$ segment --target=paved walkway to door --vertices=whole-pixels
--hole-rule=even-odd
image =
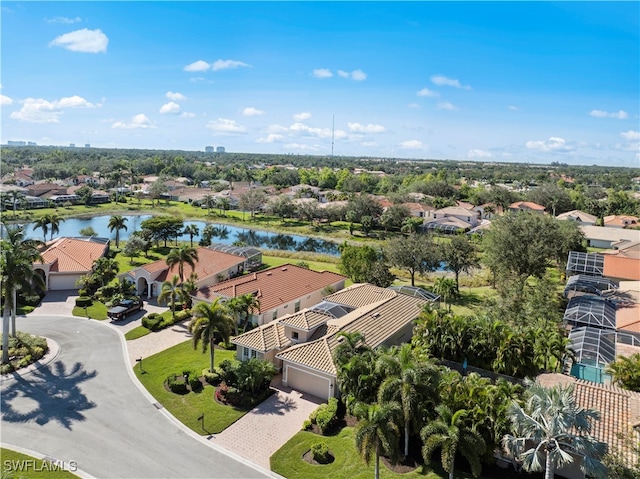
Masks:
[[[275,452],[300,430],[304,421],[323,401],[318,398],[304,394],[281,385],[279,375],[272,383],[277,391],[269,398],[212,439],[216,444],[244,457],[257,464],[268,469],[270,468],[269,458]]]

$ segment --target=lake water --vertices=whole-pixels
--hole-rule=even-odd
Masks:
[[[242,242],[246,245],[268,250],[282,250],[320,253],[335,256],[339,256],[338,245],[333,242],[304,236],[266,232],[253,229],[219,224],[212,224],[216,227],[217,235],[212,237],[212,243],[232,244],[236,242]],[[67,218],[64,222],[60,223],[58,236],[80,236],[80,229],[91,227],[95,230],[98,236],[115,239],[115,232],[110,232],[108,226],[110,215],[87,218]],[[133,232],[141,230],[141,223],[153,215],[123,215],[127,220],[126,224],[127,230],[120,230],[120,240],[126,240]],[[201,221],[184,221],[185,226],[193,224],[199,228],[200,235],[193,237],[195,247],[201,238],[202,231],[208,223]],[[33,228],[33,224],[29,224],[26,229],[27,237],[43,239],[42,230]],[[182,235],[178,240],[189,241],[189,235]],[[51,237],[49,232],[47,238]]]

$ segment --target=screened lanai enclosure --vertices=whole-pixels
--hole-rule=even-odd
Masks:
[[[587,253],[574,251],[570,251],[567,263],[566,270],[567,277],[568,276],[579,274],[602,277],[604,274],[604,255],[597,253]]]
[[[598,276],[594,276],[583,274],[579,274],[569,277],[564,290],[564,296],[569,299],[571,297],[583,294],[591,294],[599,296],[605,296],[618,289],[618,284],[610,279]]]
[[[606,365],[614,361],[616,357],[615,335],[614,331],[583,326],[572,329],[569,335],[570,349],[575,353],[575,361],[571,369],[572,376],[591,381],[601,383],[608,382],[609,378],[604,372]]]
[[[564,314],[563,320],[565,324],[578,327],[583,326],[590,326],[595,328],[616,330],[616,307],[614,303],[606,299],[594,296],[584,295],[586,296],[578,296],[571,298]]]

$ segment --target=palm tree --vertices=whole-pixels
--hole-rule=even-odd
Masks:
[[[42,229],[43,233],[43,241],[46,241],[46,237],[49,230],[49,215],[44,215],[34,221],[34,230],[37,229]]]
[[[115,278],[119,270],[119,266],[117,260],[106,257],[102,257],[94,261],[92,268],[92,274],[98,277],[103,287],[107,285],[111,280]]]
[[[366,344],[364,336],[358,332],[351,332],[351,333],[342,331],[337,334],[337,338],[340,343],[334,351],[334,362],[339,366],[348,362],[352,357],[370,349]]]
[[[506,435],[503,439],[503,445],[516,460],[521,461],[525,471],[545,471],[545,479],[553,479],[555,469],[573,463],[575,455],[582,458],[581,470],[590,477],[607,477],[606,467],[598,460],[605,454],[606,444],[598,441],[591,435],[593,423],[599,419],[599,413],[592,409],[585,409],[578,406],[573,395],[574,385],[546,388],[538,383],[533,383],[528,386],[524,407],[514,401],[508,411],[508,416],[511,422],[513,434]]]
[[[164,281],[161,286],[161,291],[158,297],[158,303],[165,303],[170,302],[171,306],[172,314],[172,318],[175,322],[175,306],[176,300],[183,298],[183,291],[180,286],[180,281],[177,275],[174,275],[171,281],[167,280]]]
[[[203,203],[206,206],[207,210],[207,215],[210,215],[212,207],[215,205],[215,197],[212,195],[208,194],[204,196]]]
[[[225,212],[230,209],[230,201],[228,198],[224,197],[217,197],[216,203],[217,203],[221,215],[224,215]]]
[[[481,470],[480,456],[484,453],[486,446],[485,442],[481,435],[467,425],[465,421],[468,411],[464,409],[457,410],[454,414],[446,404],[441,404],[436,407],[437,418],[425,426],[420,433],[424,444],[422,452],[425,462],[429,464],[433,452],[437,449],[441,449],[442,468],[449,473],[449,479],[454,479],[454,467],[456,454],[459,452],[469,462],[473,476],[478,477]]]
[[[228,343],[232,329],[232,319],[224,305],[217,298],[214,302],[210,304],[203,302],[198,303],[193,309],[194,316],[188,326],[189,330],[193,335],[193,341],[194,349],[198,348],[198,344],[202,341],[202,350],[204,354],[209,346],[210,352],[210,371],[214,371],[214,360],[215,338],[217,333],[225,343]]]
[[[192,249],[193,247],[193,237],[198,235],[200,232],[198,226],[194,224],[190,224],[185,227],[184,234],[188,234],[190,238],[190,243]]]
[[[59,233],[59,229],[60,223],[64,222],[66,220],[54,213],[51,214],[47,215],[48,217],[48,224],[49,222],[51,236],[50,237],[51,241],[53,239],[53,235]]]
[[[457,285],[454,279],[441,276],[436,279],[433,286],[433,292],[441,296],[446,305],[451,309],[451,305],[449,300],[455,297],[457,293]]]
[[[115,230],[115,234],[116,248],[119,248],[119,234],[120,230],[127,230],[126,222],[128,221],[128,218],[119,215],[111,216],[108,225],[109,230],[112,232]]]
[[[2,364],[8,363],[9,359],[8,353],[9,345],[9,318],[12,317],[12,334],[15,335],[15,322],[17,290],[31,288],[35,284],[42,285],[43,281],[41,276],[34,272],[33,264],[42,259],[38,249],[41,242],[35,240],[25,239],[24,226],[15,227],[4,224],[6,235],[0,242],[0,275],[2,296],[4,297],[2,356]]]
[[[245,331],[251,318],[252,313],[256,312],[260,310],[260,301],[255,295],[251,293],[247,293],[236,297],[238,304],[238,311],[242,317],[244,315],[244,320],[242,326],[242,330]]]
[[[421,405],[430,400],[434,400],[437,395],[438,379],[438,370],[434,365],[420,362],[415,359],[410,344],[404,344],[400,347],[393,347],[386,354],[382,354],[376,363],[376,369],[385,379],[380,386],[378,397],[379,403],[393,401],[401,405],[404,425],[404,455],[409,456],[409,439],[412,428],[417,431],[421,426],[419,410]]]
[[[606,369],[607,374],[611,375],[613,379],[613,382],[619,386],[633,391],[640,392],[640,354],[635,354],[629,357],[619,356],[614,362],[609,364]]]
[[[397,444],[399,433],[396,420],[401,413],[399,406],[394,403],[387,403],[370,405],[363,403],[359,403],[356,407],[356,413],[360,420],[355,431],[355,437],[356,447],[366,463],[369,464],[372,455],[375,455],[375,479],[379,479],[379,460],[380,454],[384,454],[394,462],[397,456]]]
[[[195,264],[198,260],[197,250],[192,247],[182,246],[181,247],[172,249],[166,259],[166,264],[171,268],[177,263],[180,282],[184,282],[186,279],[184,275],[184,265],[185,263],[191,266],[193,273],[195,266]]]
[[[19,190],[10,190],[5,193],[9,197],[13,210],[13,218],[16,219],[16,212],[18,205],[23,204],[26,200],[26,196],[24,192]]]

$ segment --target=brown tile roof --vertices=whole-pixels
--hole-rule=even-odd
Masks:
[[[306,309],[295,313],[282,317],[281,319],[282,323],[301,330],[309,331],[325,323],[333,317],[313,310]]]
[[[389,289],[377,287],[373,285],[365,283],[355,284],[330,295],[324,298],[325,300],[357,308],[373,303],[377,302],[383,299],[387,299],[395,296],[395,292]]]
[[[68,238],[62,237],[48,244],[46,250],[41,254],[43,259],[43,264],[52,264],[51,271],[64,272],[87,272],[91,270],[94,261],[104,256],[108,248],[108,243],[97,242],[90,239]]]
[[[219,296],[234,297],[246,294],[256,293],[260,301],[260,313],[271,310],[277,307],[346,279],[344,276],[331,272],[325,271],[319,272],[289,264],[280,266],[257,272],[248,274],[208,287],[198,290],[194,297],[201,300],[211,300]]]
[[[198,259],[193,270],[198,276],[198,282],[222,272],[226,272],[230,268],[245,261],[245,258],[235,255],[211,250],[205,247],[200,247],[196,248]],[[159,276],[157,280],[173,278],[173,276],[179,274],[179,265],[175,265],[170,269],[168,268],[165,260],[160,260],[140,267],[150,273],[167,270],[166,274]],[[191,274],[192,270],[189,265],[184,265],[184,276],[183,281],[187,280]]]
[[[640,304],[630,304],[618,303],[616,311],[616,328],[639,333],[640,333]]]
[[[633,227],[638,226],[640,219],[634,216],[626,215],[611,215],[603,217],[603,225],[611,227],[613,226],[622,227]]]
[[[521,202],[516,202],[511,204],[509,207],[511,209],[521,209],[539,211],[544,211],[544,206],[531,202],[523,201],[519,201]]]
[[[379,346],[403,327],[412,322],[419,314],[426,301],[389,290],[393,296],[362,307],[341,318],[329,321],[327,325],[327,335],[317,340],[293,346],[276,356],[280,359],[301,365],[330,374],[336,375],[336,369],[333,359],[333,351],[340,343],[337,335],[337,331],[352,332],[360,332],[365,338],[366,343],[373,348]]]
[[[606,277],[630,280],[640,280],[640,259],[622,256],[618,254],[604,254],[604,276]]]
[[[284,349],[292,344],[289,338],[285,337],[285,330],[284,326],[281,322],[282,318],[276,320],[266,324],[233,338],[231,342],[237,345],[248,347],[257,351],[265,352],[276,349]]]
[[[544,374],[538,377],[538,382],[545,387],[551,387],[558,384],[575,384],[574,396],[577,403],[581,407],[594,409],[600,412],[601,420],[595,423],[592,435],[599,440],[607,443],[612,448],[628,452],[619,434],[627,432],[632,426],[640,421],[640,393],[633,392],[611,385],[604,385],[574,378],[570,376],[554,373],[550,374]]]

